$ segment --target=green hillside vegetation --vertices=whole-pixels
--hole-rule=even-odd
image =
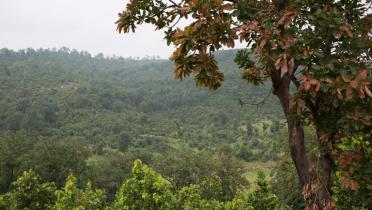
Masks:
[[[116,57],[92,56],[88,53],[62,48],[57,50],[33,49],[14,51],[7,49],[0,49],[0,195],[0,209],[196,209],[299,209],[304,205],[293,167],[288,167],[289,159],[286,140],[287,133],[277,100],[271,96],[269,85],[257,87],[245,83],[239,79],[239,71],[233,60],[236,51],[223,51],[216,55],[225,76],[224,88],[211,92],[205,89],[196,89],[193,81],[189,79],[179,82],[173,80],[172,65],[170,61],[151,58],[137,59]],[[315,134],[310,127],[307,131],[309,138]],[[350,201],[350,205],[360,205],[357,201]],[[136,196],[141,196],[144,200],[140,202]],[[31,190],[26,193],[24,188]]]

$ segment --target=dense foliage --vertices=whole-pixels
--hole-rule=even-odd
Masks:
[[[105,193],[100,190],[93,190],[89,181],[85,189],[78,189],[76,177],[69,175],[66,180],[65,186],[61,189],[56,189],[54,185],[49,183],[41,183],[37,174],[32,171],[26,172],[13,183],[15,187],[12,191],[0,197],[1,201],[0,206],[3,209],[36,210],[43,209],[66,210],[81,210],[126,209],[146,210],[149,209],[218,209],[222,210],[227,209],[288,209],[281,204],[277,196],[272,193],[262,171],[257,180],[257,188],[251,192],[243,192],[231,201],[225,202],[216,200],[210,187],[215,188],[218,181],[209,184],[186,186],[180,190],[173,193],[170,188],[170,183],[139,160],[136,160],[132,169],[132,177],[124,182],[116,195],[116,199],[110,204],[105,202]]]
[[[203,89],[195,90],[193,82],[185,79],[181,84],[173,81],[170,62],[156,59],[106,58],[100,55],[93,57],[87,53],[62,48],[58,50],[34,50],[14,51],[3,48],[0,52],[0,158],[0,209],[95,209],[120,208],[128,204],[121,201],[156,190],[161,198],[170,198],[157,201],[157,196],[146,197],[148,205],[163,205],[170,209],[235,209],[286,208],[299,209],[304,206],[300,184],[294,181],[295,170],[290,165],[286,140],[288,134],[284,126],[283,117],[275,106],[276,100],[268,95],[270,87],[250,87],[239,83],[240,77],[234,74],[237,69],[232,60],[236,51],[221,52],[215,56],[225,73],[224,89],[210,92]],[[348,209],[368,206],[368,191],[360,191],[356,194],[337,182],[337,202]],[[312,139],[311,149],[316,148],[314,129],[310,127],[306,133],[307,139]],[[241,106],[239,99],[254,104],[263,98],[267,97],[261,106]],[[269,179],[263,182],[262,173],[256,183],[256,172],[261,165]],[[147,176],[148,185],[141,187],[133,187],[143,179],[138,174]],[[142,163],[137,162],[137,176],[131,169],[136,159],[141,159]],[[344,150],[353,145],[345,145]]]
[[[68,205],[80,205],[80,197],[68,197],[68,192],[90,191],[85,186],[88,180],[92,180],[92,186],[105,190],[108,201],[113,201],[123,181],[130,178],[133,161],[139,159],[148,164],[171,182],[170,189],[174,192],[192,184],[210,185],[204,194],[214,193],[215,187],[210,183],[219,180],[219,191],[213,198],[220,201],[232,200],[241,190],[247,189],[249,182],[254,180],[255,169],[246,168],[246,160],[259,165],[262,161],[277,160],[282,156],[281,147],[281,138],[276,135],[283,126],[282,118],[275,109],[267,108],[266,105],[255,111],[239,105],[239,98],[248,98],[250,93],[251,100],[257,100],[269,90],[258,88],[248,91],[244,84],[236,85],[239,78],[234,76],[235,67],[225,72],[232,75],[226,82],[226,89],[213,93],[203,90],[195,91],[191,81],[185,81],[180,85],[172,80],[169,61],[150,59],[115,58],[93,57],[87,53],[62,48],[58,50],[30,49],[18,52],[2,48],[0,55],[0,117],[0,189],[2,193],[11,192],[13,182],[26,171],[32,169],[45,182],[55,184],[57,188],[62,188],[68,175],[72,172],[79,182],[71,178],[67,188],[59,192],[58,201],[69,199]],[[235,51],[220,53],[221,63],[227,66],[233,66],[231,59]],[[244,110],[253,111],[248,114]],[[275,100],[270,97],[268,101]]]
[[[370,167],[370,146],[372,118],[371,110],[372,98],[371,86],[372,18],[371,1],[357,0],[272,0],[185,0],[175,1],[147,0],[143,1],[133,0],[127,4],[126,9],[120,13],[117,23],[117,30],[124,33],[135,32],[137,26],[148,22],[165,31],[165,39],[177,48],[170,58],[174,63],[174,78],[180,80],[192,75],[198,87],[203,86],[213,89],[219,88],[224,80],[224,74],[220,69],[215,58],[215,51],[224,47],[234,47],[236,39],[246,44],[248,49],[240,50],[235,60],[242,69],[242,79],[256,85],[261,85],[271,80],[273,93],[279,99],[281,107],[287,121],[289,146],[291,155],[309,209],[337,209],[332,193],[335,178],[341,180],[344,186],[355,191],[364,191],[369,189]],[[304,138],[304,124],[310,124],[316,128],[320,164],[314,164],[305,147],[308,140]],[[185,27],[179,29],[181,20],[192,17]]]

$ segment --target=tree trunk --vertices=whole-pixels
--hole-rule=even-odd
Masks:
[[[289,77],[284,76],[282,77],[275,72],[272,73],[273,90],[273,94],[278,97],[287,120],[289,138],[288,138],[291,156],[301,184],[303,188],[303,195],[309,209],[334,209],[329,189],[331,185],[330,182],[331,169],[326,167],[323,168],[324,172],[320,174],[317,170],[311,163],[307,155],[305,146],[304,131],[303,127],[300,122],[299,116],[294,113],[289,113],[289,104],[291,96],[290,94],[289,87],[291,81]],[[328,161],[331,159],[325,159]]]
[[[333,158],[329,151],[329,148],[323,143],[322,142],[321,137],[319,113],[319,99],[317,99],[313,102],[309,101],[311,100],[306,100],[306,104],[307,106],[311,111],[314,122],[314,123],[316,130],[317,139],[321,154],[321,158],[320,160],[322,164],[323,170],[322,181],[328,190],[329,194],[332,195],[332,191],[330,190],[331,186],[331,181],[332,183],[331,177],[335,167]],[[333,142],[332,140],[329,142]]]

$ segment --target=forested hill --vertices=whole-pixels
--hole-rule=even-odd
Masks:
[[[106,190],[113,195],[124,179],[130,175],[130,168],[137,157],[153,167],[165,177],[171,177],[176,186],[180,187],[202,180],[213,170],[220,170],[224,168],[214,164],[223,164],[211,157],[218,151],[228,152],[235,161],[262,161],[277,159],[281,154],[282,141],[278,141],[278,133],[283,124],[278,103],[271,95],[266,98],[270,91],[269,87],[260,88],[251,86],[240,80],[240,73],[233,60],[235,51],[224,51],[217,54],[219,64],[225,75],[225,81],[219,90],[211,91],[196,88],[193,80],[175,81],[173,77],[173,65],[170,61],[155,59],[137,59],[97,56],[93,57],[88,53],[63,48],[58,50],[34,50],[14,51],[3,48],[0,52],[0,152],[1,164],[0,191],[7,192],[11,182],[25,170],[32,168],[46,181],[52,181],[61,186],[69,172],[73,171],[79,178],[92,180],[95,185]],[[256,103],[265,99],[265,104],[258,106],[239,105],[239,99],[248,103]],[[235,180],[240,185],[239,179],[226,176],[228,180]],[[228,182],[224,184],[228,189],[235,184]],[[229,159],[227,167],[235,167]]]
[[[241,126],[261,122],[265,119],[280,119],[280,113],[278,103],[270,96],[256,112],[256,106],[239,106],[239,99],[252,103],[262,101],[271,90],[248,85],[239,79],[239,71],[233,61],[235,51],[225,51],[218,54],[219,65],[225,74],[225,82],[220,90],[210,92],[204,89],[197,89],[191,79],[180,82],[173,79],[172,63],[165,60],[146,59],[106,58],[100,55],[93,57],[89,53],[73,51],[64,48],[57,51],[31,49],[16,52],[5,49],[1,50],[0,57],[0,115],[1,119],[0,130],[4,130],[37,132],[42,135],[58,137],[77,136],[83,137],[95,143],[116,143],[119,139],[121,134],[127,134],[134,137],[139,135],[176,136],[181,139],[204,147],[214,142],[235,142]],[[266,126],[270,126],[272,122],[267,122]]]

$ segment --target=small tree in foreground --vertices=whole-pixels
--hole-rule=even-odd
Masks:
[[[56,191],[57,199],[52,209],[57,210],[102,210],[106,208],[106,196],[104,191],[100,190],[93,190],[91,182],[88,182],[85,189],[79,189],[77,185],[77,178],[71,174],[67,177],[64,189]]]
[[[31,171],[25,171],[16,181],[12,183],[12,189],[9,193],[4,196],[3,201],[0,200],[0,209],[2,209],[1,202],[4,209],[34,210],[45,209],[50,209],[56,200],[55,193],[56,188],[54,184],[50,183],[42,183],[38,175],[34,171],[30,170]]]
[[[253,192],[249,193],[248,192],[245,199],[244,199],[246,203],[250,205],[255,209],[285,209],[280,202],[279,198],[273,193],[269,184],[265,177],[265,175],[263,171],[258,171],[258,176],[256,181],[257,187]]]
[[[172,209],[170,208],[172,201],[172,194],[169,189],[169,183],[159,175],[146,165],[142,164],[141,160],[136,160],[132,169],[133,178],[128,179],[121,187],[118,193],[114,202],[113,208],[119,210],[128,209],[136,209],[140,210],[155,209],[161,210]]]
[[[236,39],[244,42],[252,50],[242,50],[237,53],[236,61],[243,70],[241,78],[255,85],[263,84],[267,80],[271,81],[273,94],[277,96],[288,123],[289,145],[292,159],[302,186],[304,197],[310,208],[331,209],[336,208],[332,198],[332,177],[341,167],[343,185],[354,190],[364,187],[358,183],[361,173],[355,174],[366,160],[365,151],[370,148],[372,110],[371,74],[372,36],[371,30],[372,24],[371,1],[359,0],[266,0],[131,0],[124,12],[120,13],[117,28],[119,32],[135,31],[137,24],[150,23],[165,31],[165,39],[177,47],[171,58],[175,63],[174,76],[180,80],[193,74],[197,87],[204,86],[214,90],[220,87],[224,78],[214,57],[214,52],[224,46],[234,47]],[[304,124],[313,124],[316,129],[319,147],[319,167],[314,167],[305,148]],[[349,142],[358,141],[358,146],[345,151],[340,149],[341,139],[345,139]],[[180,20],[189,18],[193,21],[182,29],[177,27]]]

